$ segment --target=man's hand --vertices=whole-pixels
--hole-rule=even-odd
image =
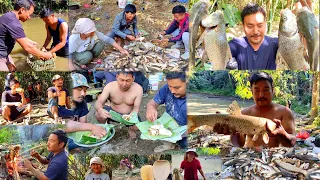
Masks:
[[[24,159],[23,163],[24,161],[24,167],[28,169],[29,170],[31,170],[33,168],[32,164],[28,159]]]
[[[124,50],[120,50],[120,54],[121,53],[125,55],[129,55],[129,52],[127,50],[123,49]]]
[[[97,109],[97,113],[99,113],[101,117],[105,119],[110,118],[111,118],[111,116],[108,111],[102,108],[98,110]]]
[[[55,97],[59,97],[61,94],[59,89],[56,89],[55,96]]]
[[[272,135],[276,135],[280,134],[282,135],[286,135],[287,133],[283,127],[280,120],[276,119],[271,120],[276,123],[276,129],[272,131],[271,132],[269,128],[269,130]]]
[[[165,38],[160,41],[164,42],[169,42],[169,39],[167,38]]]
[[[97,137],[97,138],[101,138],[105,136],[107,133],[106,129],[104,127],[96,125],[93,124],[91,131],[91,133]]]
[[[154,107],[150,107],[148,108],[147,109],[146,116],[147,120],[152,121],[150,122],[154,122],[157,118],[157,114],[158,116],[157,111]]]
[[[135,39],[135,37],[131,35],[128,35],[125,37],[131,41],[134,41]]]
[[[228,125],[224,125],[223,123],[223,125],[217,124],[216,123],[213,129],[213,131],[219,133],[217,134],[222,134],[229,135],[234,134],[237,132],[233,129],[229,128],[229,127]]]
[[[22,103],[21,102],[17,102],[16,104],[15,102],[15,106],[19,107],[19,109],[22,105]]]
[[[36,151],[34,150],[31,150],[30,153],[31,156],[37,158],[41,155]]]
[[[41,58],[42,59],[47,60],[52,58],[53,56],[54,55],[50,52],[43,52],[43,54]]]
[[[164,31],[163,31],[159,34],[163,36],[167,33]]]

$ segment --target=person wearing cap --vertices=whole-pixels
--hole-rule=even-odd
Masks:
[[[184,72],[169,72],[166,74],[167,84],[162,87],[155,96],[154,98],[149,101],[147,105],[146,116],[147,120],[153,122],[157,119],[158,115],[157,109],[161,104],[165,104],[166,108],[166,112],[175,119],[179,126],[187,125],[187,118],[186,95],[186,76]],[[175,149],[175,144],[169,142],[163,141],[163,145],[158,146],[153,150],[156,152],[161,152],[166,150]],[[186,134],[183,134],[182,139],[176,142],[178,143],[181,149],[187,148],[187,139]]]
[[[181,5],[176,5],[172,10],[172,12],[174,19],[168,28],[160,33],[159,37],[161,37],[165,35],[170,34],[172,35],[172,37],[168,39],[166,38],[162,39],[162,41],[167,42],[173,42],[177,43],[170,48],[179,48],[184,47],[185,51],[185,53],[181,55],[182,60],[183,59],[189,59],[189,15],[186,11],[185,7]]]
[[[32,108],[31,104],[27,104],[27,101],[24,95],[24,90],[20,87],[20,83],[18,80],[14,79],[9,82],[10,88],[10,90],[5,91],[2,93],[2,97],[1,101],[2,105],[2,115],[4,119],[8,121],[12,121],[17,119],[23,117],[31,112]]]
[[[206,180],[206,178],[203,172],[200,162],[196,157],[198,157],[198,154],[197,154],[195,149],[188,149],[186,153],[184,159],[181,163],[180,168],[180,172],[181,174],[184,170],[184,180],[198,180],[198,170],[202,176],[204,180]]]
[[[54,118],[56,120],[60,117],[68,117],[73,115],[69,113],[71,111],[67,110],[71,108],[70,97],[70,95],[68,89],[64,87],[63,88],[64,82],[64,81],[63,77],[57,74],[58,75],[54,75],[52,79],[53,87],[49,87],[47,91],[48,93],[48,100],[49,98],[48,108],[47,112],[49,116]]]
[[[90,168],[86,174],[85,176],[85,180],[98,180],[96,179],[103,180],[110,180],[110,178],[108,174],[104,173],[104,172],[106,169],[105,164],[104,166],[103,160],[99,157],[92,157],[90,161]]]
[[[117,14],[115,19],[114,22],[112,29],[107,35],[108,36],[115,39],[118,44],[122,45],[124,40],[129,41],[133,41],[137,38],[139,34],[137,26],[136,7],[132,4],[127,4],[124,9],[124,11]],[[131,25],[133,30],[132,32],[130,29]]]
[[[95,24],[91,19],[87,18],[81,18],[77,20],[69,38],[69,52],[70,58],[75,66],[75,68],[79,70],[87,68],[86,64],[92,61],[93,58],[97,58],[102,52],[106,44],[111,45],[117,49],[123,54],[130,54],[124,49],[120,46],[111,38],[98,31],[97,30]]]
[[[107,134],[106,129],[100,126],[94,124],[88,123],[87,122],[87,115],[89,112],[86,101],[84,99],[86,95],[86,92],[89,87],[87,80],[82,74],[76,73],[72,73],[71,76],[73,88],[72,91],[72,100],[74,105],[72,109],[68,110],[70,115],[72,116],[74,120],[69,120],[66,124],[66,132],[71,133],[69,132],[86,131],[91,131],[92,134],[100,138],[106,135]],[[70,138],[68,144],[69,151],[77,148],[80,146],[75,145],[73,141]]]
[[[69,51],[68,46],[68,25],[66,21],[62,19],[55,16],[53,11],[47,8],[43,8],[43,9],[40,13],[40,18],[45,22],[45,26],[47,34],[47,36],[42,48],[47,50],[52,53],[56,53],[57,56],[68,58]],[[52,38],[52,42],[51,47],[52,48],[46,49],[50,42]]]
[[[109,111],[112,110],[122,115],[128,115],[134,112],[138,113],[139,112],[143,94],[143,90],[141,86],[133,81],[135,78],[133,72],[117,72],[116,81],[111,82],[107,84],[104,88],[102,92],[99,96],[95,104],[96,112],[96,119],[101,123],[106,123],[106,121],[112,120]],[[135,131],[139,130],[135,125],[133,126],[129,126],[128,133],[132,140],[136,139],[136,135]],[[111,105],[106,106],[105,104],[109,100]]]
[[[24,159],[24,166],[39,180],[67,180],[68,172],[68,158],[65,149],[68,139],[65,132],[61,130],[56,130],[50,134],[47,144],[47,150],[51,153],[46,157],[41,156],[37,151],[32,150],[30,151],[30,155],[35,158],[42,164],[48,164],[48,166],[46,172],[44,173],[39,170],[34,168],[31,163],[28,159]]]
[[[0,16],[0,71],[15,71],[16,67],[14,64],[13,60],[10,55],[17,41],[21,47],[27,52],[36,56],[42,59],[49,59],[53,57],[53,54],[50,52],[43,52],[37,49],[36,43],[28,39],[25,34],[24,30],[20,21],[24,22],[28,20],[33,13],[34,12],[35,4],[32,0],[16,0],[13,4],[13,11],[8,12]]]

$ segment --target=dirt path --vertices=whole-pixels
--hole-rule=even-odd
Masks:
[[[201,94],[192,93],[188,93],[188,98],[187,96],[188,101],[187,104],[188,110],[188,114],[205,114],[214,113],[218,111],[222,113],[227,113],[226,111],[228,107],[232,102],[232,101],[236,100],[241,107],[242,109],[246,107],[250,106],[254,104],[253,101],[249,101],[245,100],[246,101],[240,100],[242,101],[235,99],[237,98],[224,97],[220,97],[211,95]]]

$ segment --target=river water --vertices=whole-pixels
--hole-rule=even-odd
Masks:
[[[38,17],[33,17],[22,24],[26,35],[29,39],[38,43],[39,43],[39,48],[41,48],[44,43],[46,36],[45,23]],[[17,71],[28,71],[32,70],[30,66],[26,63],[27,52],[23,50],[19,43],[16,43],[15,47],[11,53],[11,57],[12,57],[17,68]],[[69,71],[68,63],[68,59],[67,58],[57,57],[55,60],[55,66],[56,67],[49,71]],[[57,16],[61,18],[62,18],[68,22],[68,20],[67,16]],[[51,46],[51,42],[48,46],[49,47]]]

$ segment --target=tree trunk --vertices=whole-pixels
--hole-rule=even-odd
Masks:
[[[319,87],[320,77],[320,72],[314,72],[313,81],[312,94],[311,111],[311,120],[314,120],[315,118],[315,117],[319,116],[318,108],[319,106],[319,91],[320,85]]]

